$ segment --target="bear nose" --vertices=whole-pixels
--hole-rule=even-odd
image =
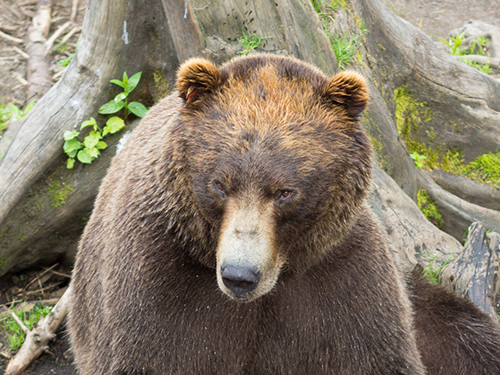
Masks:
[[[221,274],[224,285],[235,294],[236,297],[239,297],[244,294],[250,292],[256,288],[260,279],[261,273],[249,267],[241,266],[235,266],[229,264],[221,266]]]

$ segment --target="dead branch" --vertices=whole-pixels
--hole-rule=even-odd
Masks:
[[[19,44],[23,42],[23,40],[18,38],[13,37],[1,31],[0,32],[0,37],[1,37],[12,42],[17,43]]]
[[[73,0],[72,4],[72,8],[70,18],[70,22],[74,23],[75,21],[78,9],[78,0]]]
[[[71,290],[71,286],[65,293],[50,313],[38,323],[37,327],[28,332],[24,344],[14,358],[9,363],[6,370],[5,375],[17,375],[22,374],[29,364],[44,352],[48,350],[48,342],[55,337],[55,333],[66,316],[70,300]]]
[[[45,44],[51,22],[51,0],[38,0],[37,13],[33,19],[33,23],[28,30],[28,40],[26,48],[26,52],[30,56],[28,60],[27,75],[29,84],[28,89],[27,102],[34,99],[38,100],[49,90],[52,85],[49,62],[45,59],[46,53]]]

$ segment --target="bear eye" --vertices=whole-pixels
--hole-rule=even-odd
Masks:
[[[219,194],[224,195],[226,194],[225,189],[221,182],[215,180],[214,185]]]
[[[281,190],[277,192],[277,194],[279,201],[285,201],[289,199],[293,196],[293,191],[289,190]]]

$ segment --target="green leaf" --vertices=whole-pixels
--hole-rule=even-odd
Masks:
[[[106,148],[107,146],[107,144],[103,141],[99,141],[96,146],[96,148],[101,150]]]
[[[103,130],[103,136],[109,133],[113,134],[117,132],[122,129],[125,125],[124,121],[120,117],[114,116],[109,119],[106,123],[106,125]]]
[[[116,102],[120,102],[125,100],[127,98],[128,94],[127,92],[123,92],[119,94],[113,99]]]
[[[97,130],[97,125],[96,121],[92,116],[90,119],[83,122],[81,126],[81,130],[82,129],[89,126],[93,126],[94,130]]]
[[[97,158],[98,157],[100,153],[98,149],[96,148],[90,148],[92,149],[88,149],[88,152],[92,158],[93,159]]]
[[[142,72],[138,72],[128,79],[125,89],[126,92],[129,93],[135,89],[139,82],[141,78]]]
[[[65,153],[68,155],[68,157],[73,158],[74,158],[79,150],[80,149],[74,149],[68,152]]]
[[[73,169],[75,161],[75,159],[73,158],[68,158],[67,163],[67,169]]]
[[[113,114],[117,112],[122,109],[125,105],[125,103],[123,102],[116,102],[113,100],[109,102],[100,107],[99,111],[97,112],[100,114]]]
[[[23,116],[20,109],[15,105],[13,103],[9,103],[8,106],[10,110],[10,121],[19,121],[21,120]]]
[[[100,140],[101,140],[102,136],[100,132],[92,131],[85,137],[84,142],[85,146],[89,149],[91,149],[95,147]]]
[[[63,136],[65,141],[71,140],[72,139],[77,138],[80,133],[81,132],[75,131],[77,130],[73,130],[71,131],[66,131]]]
[[[128,77],[126,71],[123,73],[123,77],[122,82],[124,85],[125,88],[128,82]]]
[[[89,153],[87,148],[83,148],[85,149],[79,151],[77,155],[77,159],[82,163],[85,164],[89,164],[92,162],[92,158],[90,154]]]
[[[141,118],[142,118],[147,114],[148,110],[144,105],[138,102],[130,102],[127,106],[127,107],[132,113]]]
[[[69,155],[71,152],[76,150],[77,151],[84,147],[83,146],[83,145],[78,139],[74,138],[69,140],[68,140],[64,143],[63,148],[65,153]]]
[[[28,103],[22,112],[22,116],[24,117],[34,106],[37,102],[37,100],[33,99]]]
[[[110,82],[119,86],[125,89],[125,85],[122,82],[122,81],[116,79],[112,79]]]

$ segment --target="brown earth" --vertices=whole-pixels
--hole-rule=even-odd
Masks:
[[[500,0],[381,0],[390,10],[424,31],[436,42],[441,38],[448,39],[448,35],[451,30],[460,27],[468,20],[475,19],[500,27]],[[0,37],[0,104],[13,103],[22,108],[26,105],[26,58],[14,48],[24,50],[24,43],[12,42]],[[36,0],[0,0],[0,31],[19,39],[25,40],[29,24],[36,11]],[[30,366],[25,374],[75,374],[76,370],[72,364],[72,358],[64,329],[63,327],[51,348],[51,352],[43,355]],[[40,273],[42,269],[36,269],[0,280],[0,310],[9,304],[15,294]],[[57,63],[74,52],[79,33],[76,33],[70,40],[50,55],[52,71],[56,81],[64,68]],[[69,20],[73,0],[53,0],[52,23],[49,36],[60,26]],[[86,0],[78,0],[78,11],[75,24],[81,26],[86,5]],[[0,352],[8,352],[7,337],[0,328]],[[47,282],[47,286],[63,283],[55,286],[50,293],[57,295],[57,288],[64,286],[64,281],[56,278]],[[8,361],[4,356],[0,355],[0,372],[3,372]],[[51,297],[47,293],[38,297],[45,299]],[[25,299],[33,300],[33,294]],[[24,284],[19,279],[25,279]]]

